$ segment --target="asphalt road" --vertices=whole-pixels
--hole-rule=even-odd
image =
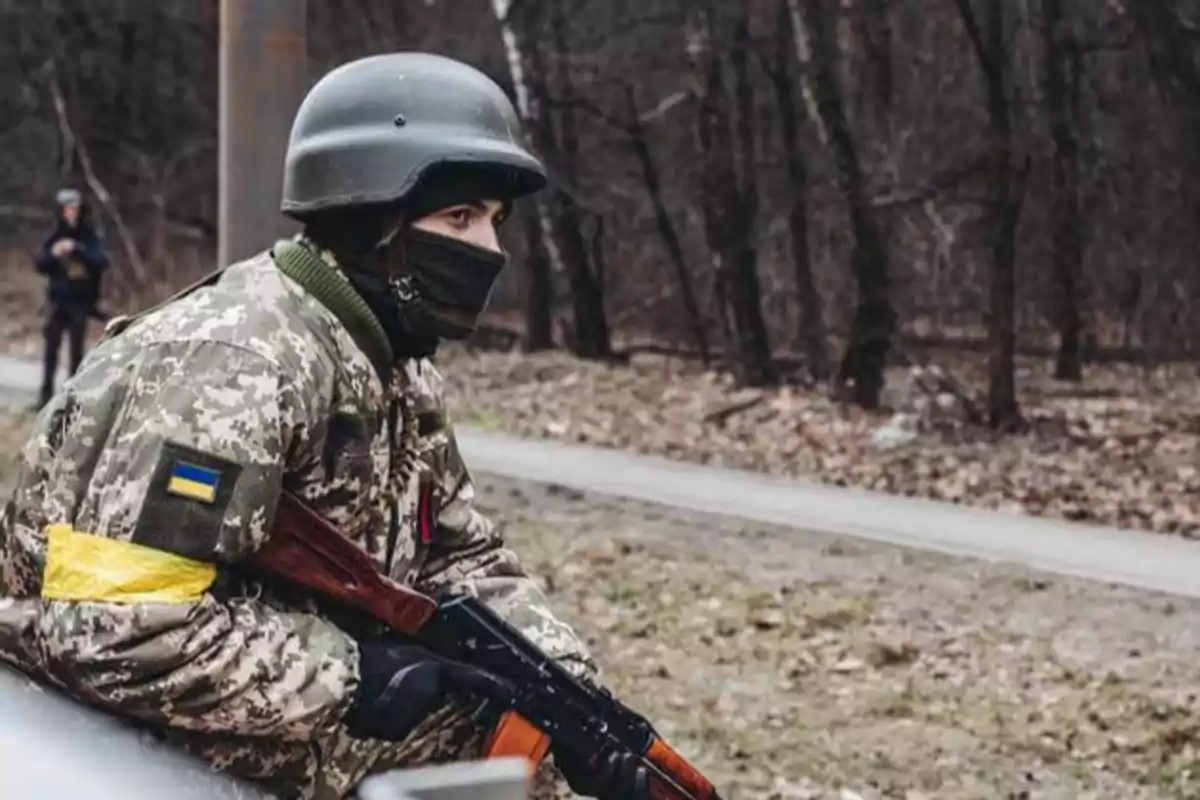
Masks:
[[[530,441],[478,429],[460,428],[458,436],[467,461],[477,473],[560,485],[578,490],[663,504],[696,512],[715,513],[951,554],[1019,564],[1044,571],[1196,597],[1200,597],[1200,543],[1160,535],[1039,519],[766,476],[745,471],[705,467],[615,451],[552,442]],[[41,381],[38,364],[0,356],[0,387],[10,400],[29,396]]]

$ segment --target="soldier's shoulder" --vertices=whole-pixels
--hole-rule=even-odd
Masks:
[[[317,364],[331,369],[336,357],[319,311],[298,295],[285,277],[279,272],[268,251],[228,267],[216,282],[167,304],[148,315],[130,333],[136,345],[149,345],[160,342],[188,342],[221,344],[255,353],[289,375],[308,373]]]

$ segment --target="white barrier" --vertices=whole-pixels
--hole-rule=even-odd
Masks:
[[[524,800],[528,797],[526,760],[519,758],[505,758],[392,772],[367,778],[358,789],[358,800]]]
[[[8,800],[159,800],[168,796],[174,800],[266,800],[268,795],[213,770],[207,765],[155,740],[150,734],[135,729],[110,716],[79,705],[58,692],[41,687],[16,671],[0,666],[0,796]]]
[[[270,795],[223,774],[111,716],[80,705],[56,691],[42,687],[15,671],[0,665],[0,797],[4,800],[195,800],[272,800]],[[358,800],[526,800],[526,763],[520,759],[498,759],[486,761],[397,771],[368,778],[358,790]]]

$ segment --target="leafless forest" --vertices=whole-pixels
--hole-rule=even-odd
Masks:
[[[631,346],[667,348],[729,367],[744,385],[824,381],[846,401],[869,407],[879,403],[883,364],[914,360],[927,347],[955,347],[987,363],[986,422],[1002,430],[1021,424],[1014,386],[1014,353],[1045,353],[1058,379],[1077,380],[1089,360],[1149,363],[1196,358],[1200,185],[1200,148],[1193,148],[1200,102],[1200,5],[1189,0],[507,0],[309,0],[310,78],[342,60],[393,49],[429,49],[468,59],[513,91],[535,146],[553,167],[553,188],[514,220],[508,233],[517,265],[495,303],[501,319],[521,331],[524,348],[564,347],[587,359],[617,356]],[[0,0],[0,81],[0,235],[10,252],[34,246],[55,187],[65,181],[88,187],[117,264],[110,291],[118,302],[141,302],[209,267],[215,247],[218,13],[216,0]]]

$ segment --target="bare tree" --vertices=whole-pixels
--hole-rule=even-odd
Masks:
[[[1023,168],[1014,164],[1013,124],[1008,89],[1008,53],[1005,40],[1005,0],[984,0],[984,24],[980,24],[969,0],[956,0],[968,36],[975,52],[983,79],[989,123],[991,210],[993,234],[988,330],[989,336],[988,371],[988,420],[992,427],[1001,430],[1014,430],[1021,422],[1015,387],[1015,356],[1016,352],[1015,313],[1016,276],[1015,269],[1016,237],[1028,159]]]
[[[694,287],[687,265],[682,246],[676,227],[667,208],[658,167],[651,151],[643,114],[639,112],[634,87],[630,84],[625,84],[625,92],[628,121],[626,131],[654,210],[656,225],[674,271],[686,319],[702,361],[707,366],[711,360],[710,345]]]
[[[866,53],[865,91],[861,94],[868,102],[877,126],[882,130],[887,130],[893,114],[895,77],[892,61],[892,33],[888,16],[890,0],[864,0],[855,4],[854,12]]]
[[[725,48],[715,45],[721,33],[711,4],[691,16],[688,47],[697,86],[698,107],[696,138],[701,165],[700,205],[703,210],[705,234],[715,271],[722,314],[728,313],[727,334],[733,370],[741,383],[751,386],[769,385],[778,379],[762,314],[757,251],[754,232],[759,207],[753,150],[754,135],[752,114],[753,96],[748,64],[750,49],[748,13],[743,5],[734,14],[729,58],[733,74],[732,87],[727,83]]]
[[[523,334],[521,345],[525,353],[552,349],[554,345],[553,328],[553,310],[554,306],[553,285],[550,260],[545,243],[544,232],[541,226],[535,209],[534,213],[525,215],[524,229],[527,252],[525,267],[521,272],[521,291],[524,316]]]
[[[846,115],[844,99],[838,76],[838,53],[832,11],[826,7],[826,0],[788,0],[791,29],[801,63],[811,64],[816,107],[829,135],[833,158],[837,165],[839,189],[848,210],[854,241],[850,262],[858,291],[858,301],[837,380],[838,394],[866,408],[876,407],[879,402],[891,341],[896,325],[896,314],[892,304],[890,264],[886,246],[868,200],[863,170]]]
[[[645,112],[639,109],[635,87],[630,83],[622,81],[621,88],[626,110],[624,118],[608,112],[596,103],[580,95],[553,99],[553,105],[581,110],[627,137],[628,148],[636,160],[645,189],[652,206],[657,227],[676,279],[687,326],[690,330],[702,362],[707,365],[711,362],[710,344],[679,234],[666,203],[659,167],[652,152],[648,124],[668,111],[683,95],[679,93],[669,96],[655,108]]]
[[[526,245],[532,256],[526,260],[526,273],[522,280],[526,322],[522,348],[529,352],[547,349],[553,346],[553,303],[552,276],[564,272],[549,208],[542,198],[538,197],[534,202],[535,226],[526,227]],[[516,99],[516,106],[528,133],[535,138],[547,128],[544,112],[533,104],[526,75],[525,60],[515,23],[510,17],[513,0],[491,0],[491,6],[500,31],[509,75]]]
[[[812,378],[819,381],[829,377],[829,358],[823,314],[824,304],[816,285],[809,248],[808,213],[809,171],[800,140],[800,114],[797,107],[799,100],[796,83],[793,76],[796,57],[788,4],[780,1],[775,29],[775,49],[768,73],[774,88],[789,180],[788,226],[799,310],[799,332]]]
[[[583,231],[583,213],[578,200],[580,149],[575,110],[568,105],[551,106],[551,97],[549,71],[543,61],[540,47],[535,44],[530,49],[533,70],[531,87],[542,107],[557,117],[557,136],[550,130],[544,130],[543,145],[560,169],[552,191],[563,249],[563,260],[570,289],[573,314],[573,353],[584,358],[600,359],[612,357],[613,353],[602,285],[591,263]],[[568,26],[564,0],[552,0],[551,33],[557,68],[557,92],[567,96],[574,94],[568,38]]]
[[[1053,145],[1051,219],[1054,272],[1057,284],[1056,322],[1059,330],[1060,344],[1053,375],[1060,380],[1081,381],[1083,326],[1080,299],[1084,246],[1079,191],[1079,157],[1075,131],[1079,106],[1078,89],[1082,64],[1078,41],[1071,33],[1071,21],[1064,16],[1064,0],[1044,0],[1044,17],[1042,25],[1045,64],[1044,99]]]

